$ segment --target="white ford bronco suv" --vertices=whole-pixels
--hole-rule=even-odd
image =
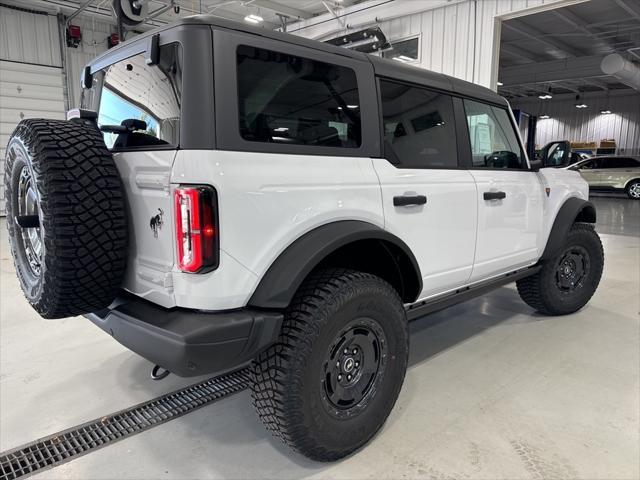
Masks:
[[[44,319],[83,315],[133,351],[181,377],[211,374],[251,365],[253,402],[264,424],[293,448],[314,460],[329,461],[344,457],[365,444],[378,431],[394,406],[404,379],[409,349],[408,321],[515,281],[521,298],[536,311],[549,315],[569,314],[585,306],[597,288],[603,268],[603,248],[593,226],[597,214],[588,199],[588,186],[575,171],[542,168],[527,158],[507,101],[491,91],[461,80],[319,42],[207,16],[194,16],[132,39],[94,59],[84,70],[81,106],[67,121],[31,119],[20,122],[9,141],[6,161],[7,223],[16,271],[27,299]]]

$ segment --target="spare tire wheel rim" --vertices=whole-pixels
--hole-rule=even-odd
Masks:
[[[322,386],[322,402],[331,415],[337,418],[346,418],[355,416],[366,408],[374,396],[383,377],[387,361],[387,343],[384,331],[377,321],[370,318],[360,318],[349,323],[337,336],[328,350],[323,363]]]
[[[632,184],[629,189],[629,191],[630,195],[634,198],[640,199],[640,181],[636,183]]]
[[[37,216],[40,221],[38,194],[36,188],[35,181],[30,168],[28,164],[24,164],[20,172],[17,196],[18,217],[30,217]],[[27,263],[32,275],[37,278],[40,276],[42,263],[43,245],[40,227],[20,227],[16,216],[16,223],[21,233],[20,237],[22,249],[23,249]]]

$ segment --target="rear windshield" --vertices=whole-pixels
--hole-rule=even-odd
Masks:
[[[118,62],[94,74],[94,83],[91,89],[83,91],[82,108],[98,110],[98,123],[102,131],[106,145],[111,149],[145,149],[178,146],[180,129],[180,110],[182,83],[182,58],[180,44],[174,43],[160,47],[160,62],[152,67],[146,64],[144,55],[140,54]]]

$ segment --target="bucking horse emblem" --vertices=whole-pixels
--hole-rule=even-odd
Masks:
[[[152,230],[155,238],[158,238],[158,233],[161,228],[162,228],[163,222],[163,217],[164,213],[162,209],[158,208],[159,213],[153,216],[150,221],[150,227]]]

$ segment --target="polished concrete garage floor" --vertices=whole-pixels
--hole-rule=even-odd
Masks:
[[[511,286],[412,323],[410,366],[401,396],[388,422],[368,447],[351,457],[335,464],[315,464],[289,451],[265,431],[252,410],[247,391],[44,472],[33,478],[308,478],[547,479],[553,478],[636,479],[640,476],[639,416],[640,404],[640,203],[621,198],[594,197],[599,214],[598,227],[605,247],[606,263],[601,286],[589,305],[574,315],[552,318],[535,315],[519,298]],[[50,322],[40,319],[21,296],[7,248],[5,224],[2,220],[1,285],[0,447],[3,451],[124,408],[197,381],[170,376],[160,383],[149,379],[151,364],[126,350],[82,317]]]

